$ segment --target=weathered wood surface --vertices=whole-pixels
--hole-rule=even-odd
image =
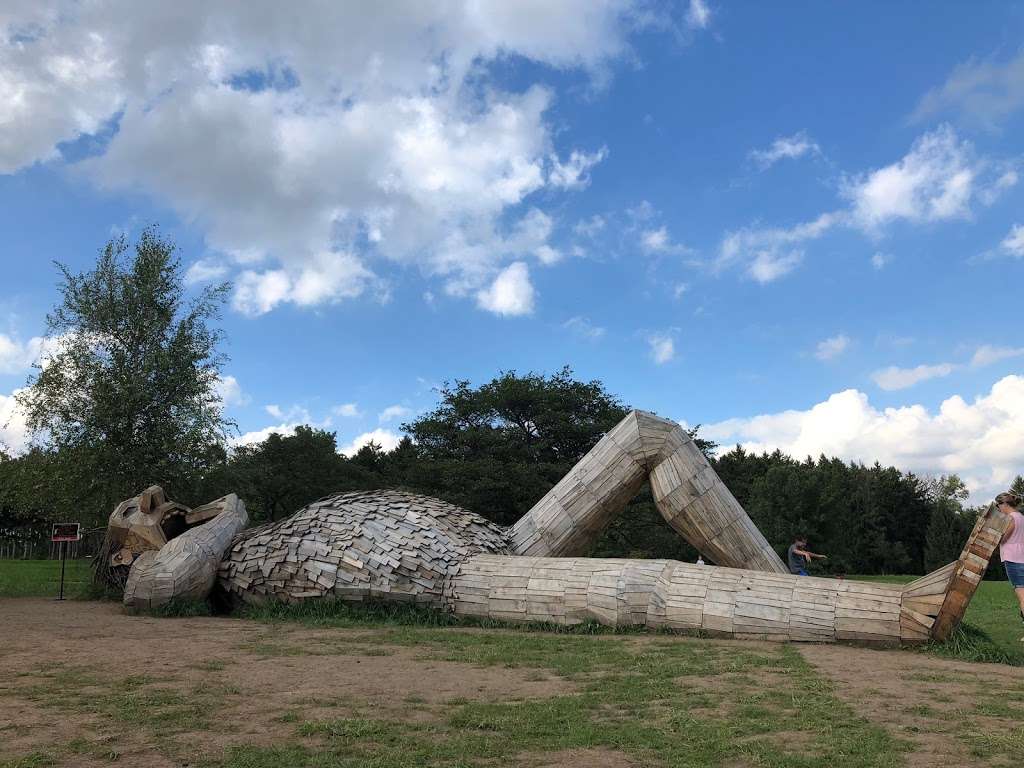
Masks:
[[[224,557],[219,574],[219,585],[230,597],[245,602],[281,601],[295,602],[311,598],[331,597],[356,601],[369,598],[440,605],[445,580],[454,566],[480,552],[507,552],[506,531],[478,515],[437,499],[396,491],[337,493],[307,506],[288,519],[250,530],[238,537]]]
[[[247,526],[248,519],[244,504],[234,493],[196,510],[204,522],[186,530],[156,551],[146,550],[134,560],[125,585],[123,601],[126,607],[138,609],[155,607],[176,598],[202,599],[208,595],[214,584],[219,566],[226,550],[235,536]],[[181,515],[187,519],[187,511]]]
[[[446,605],[457,614],[511,621],[575,624],[590,620],[610,626],[641,626],[707,633],[714,636],[766,640],[826,642],[845,641],[882,645],[919,642],[922,638],[906,636],[901,627],[902,587],[895,585],[798,576],[660,560],[524,557],[478,555],[464,562],[449,579],[444,592]]]
[[[1009,516],[1001,513],[994,503],[978,519],[958,560],[954,565],[941,606],[935,614],[934,625],[931,629],[931,636],[938,640],[945,640],[961,621],[997,547],[1009,524]]]
[[[605,436],[556,486],[513,526],[509,537],[515,554],[535,556],[564,556],[581,554],[613,517],[619,514],[649,478],[656,506],[668,523],[707,558],[718,565],[777,573],[788,572],[780,559],[714,471],[692,439],[678,424],[641,411],[633,411]]]

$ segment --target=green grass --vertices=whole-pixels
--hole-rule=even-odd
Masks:
[[[58,597],[61,564],[59,560],[0,560],[0,597]],[[85,596],[89,590],[91,582],[90,560],[67,560],[66,564],[65,581],[65,597],[77,598]]]

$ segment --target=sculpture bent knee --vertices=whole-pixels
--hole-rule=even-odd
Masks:
[[[314,502],[286,520],[247,530],[244,505],[233,494],[193,511],[167,500],[156,486],[119,506],[112,515],[108,535],[111,568],[130,568],[125,586],[125,605],[148,608],[178,596],[201,597],[215,589],[234,602],[295,601],[318,598],[395,600],[431,605],[460,614],[509,620],[572,623],[591,620],[615,626],[631,624],[740,637],[824,641],[849,640],[882,643],[915,642],[947,635],[958,623],[1007,522],[994,508],[980,519],[960,560],[905,587],[789,575],[778,557],[689,436],[678,424],[635,410],[607,434],[517,524],[506,530],[475,514],[439,500],[397,491],[339,493]],[[700,566],[665,560],[594,559],[578,557],[649,479],[657,508],[670,525],[717,566]]]

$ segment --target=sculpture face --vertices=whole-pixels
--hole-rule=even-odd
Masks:
[[[138,496],[123,502],[114,510],[109,519],[107,537],[110,567],[130,566],[138,556],[147,551],[158,551],[170,540],[188,528],[187,516],[190,510],[177,502],[169,502],[160,486],[150,486]]]
[[[128,607],[150,607],[178,597],[203,598],[217,585],[235,601],[297,601],[327,597],[355,601],[370,599],[425,603],[460,614],[523,621],[573,623],[588,620],[614,625],[633,624],[765,639],[899,643],[946,637],[959,621],[1008,522],[994,507],[978,521],[960,560],[903,587],[791,575],[690,438],[676,423],[634,411],[610,432],[512,528],[505,530],[472,513],[436,499],[395,491],[340,493],[313,503],[286,520],[245,531],[247,519],[243,503],[232,494],[193,511],[168,500],[156,485],[121,505],[111,514],[108,543],[112,566],[131,565],[123,600]],[[649,478],[657,507],[670,525],[709,559],[725,567],[645,560],[577,558]]]

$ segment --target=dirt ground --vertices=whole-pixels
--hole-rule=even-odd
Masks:
[[[460,700],[535,699],[574,692],[572,682],[537,669],[486,667],[423,658],[415,649],[401,646],[373,647],[368,633],[360,630],[316,630],[220,618],[165,619],[125,616],[118,605],[31,599],[0,599],[0,763],[60,744],[79,745],[60,764],[88,766],[106,764],[112,759],[142,768],[184,764],[144,739],[131,723],[146,713],[118,712],[123,727],[114,729],[79,698],[61,699],[60,675],[77,675],[78,688],[102,703],[121,686],[156,686],[165,698],[177,690],[191,707],[209,706],[222,727],[186,733],[190,744],[210,755],[234,744],[270,744],[294,734],[296,710],[305,718],[351,717],[367,711],[393,710],[404,718],[429,717],[431,705]],[[858,712],[915,745],[907,759],[910,766],[981,766],[985,761],[971,755],[956,727],[961,719],[986,719],[976,705],[998,691],[1024,692],[1024,670],[994,665],[974,665],[908,653],[806,644],[799,651],[820,674],[834,682],[840,694]],[[622,754],[603,750],[575,750],[532,757],[523,764],[553,768],[574,765],[614,768],[636,764]],[[360,652],[351,654],[287,653],[282,648],[317,647],[340,641]]]

